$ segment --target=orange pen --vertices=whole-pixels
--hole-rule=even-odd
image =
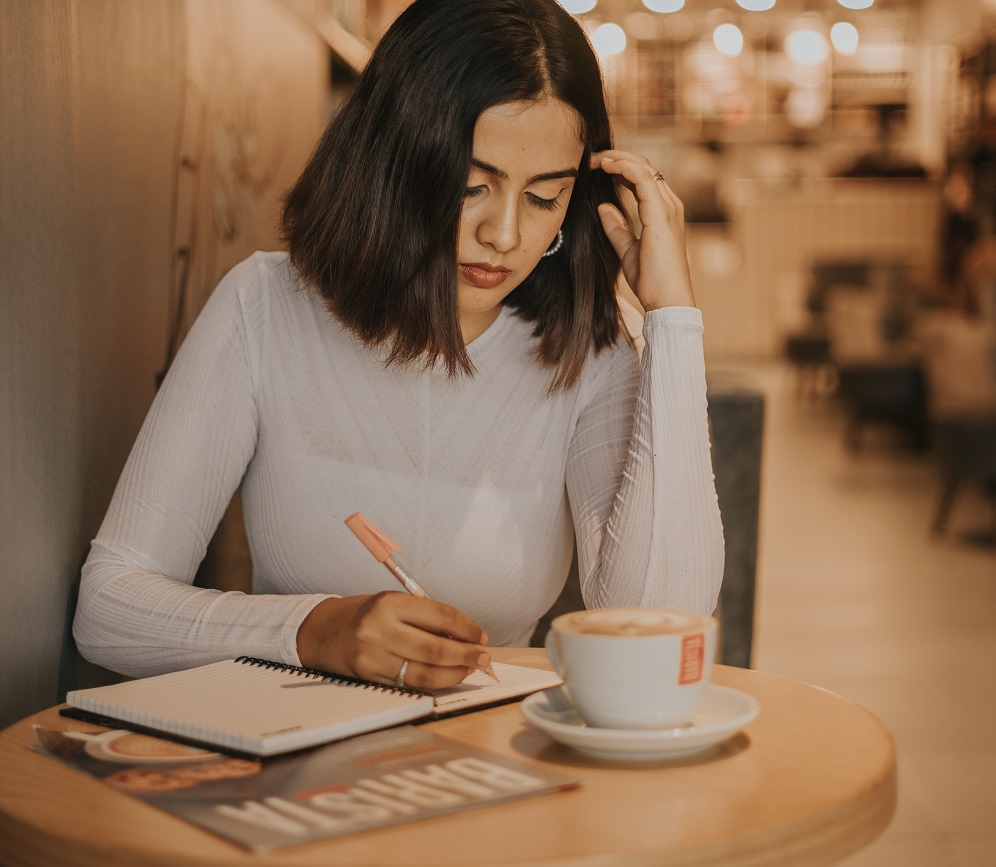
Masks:
[[[355,512],[345,519],[345,523],[374,557],[385,566],[411,595],[423,598],[431,598],[415,578],[400,564],[393,557],[393,553],[401,553],[401,548],[359,512]],[[490,664],[481,670],[495,681],[500,681]]]

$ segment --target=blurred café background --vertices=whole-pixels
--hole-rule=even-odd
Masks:
[[[850,865],[996,865],[996,289],[996,1],[970,0],[560,0],[583,23],[602,58],[618,144],[647,154],[686,204],[690,265],[704,318],[717,479],[727,530],[729,588],[720,613],[743,664],[820,685],[863,704],[891,728],[899,751],[900,809],[888,832]],[[74,580],[158,383],[203,302],[224,272],[255,249],[276,249],[279,201],[403,0],[1,0],[0,22],[0,725],[60,701],[67,684],[90,685],[105,676],[78,660],[68,635]],[[248,569],[236,499],[210,548],[202,582],[214,586],[243,587]]]

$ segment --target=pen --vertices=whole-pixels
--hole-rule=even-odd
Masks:
[[[356,512],[345,519],[345,523],[374,557],[385,566],[411,595],[422,598],[431,598],[415,578],[391,556],[395,553],[401,553],[401,548],[375,526],[360,512]],[[481,670],[495,681],[500,681],[490,664]]]

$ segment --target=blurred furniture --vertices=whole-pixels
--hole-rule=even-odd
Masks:
[[[577,789],[315,842],[266,853],[255,854],[27,748],[35,741],[32,725],[58,729],[89,727],[60,717],[54,707],[23,720],[0,733],[0,862],[6,865],[231,865],[446,865],[551,864],[567,865],[654,864],[736,867],[765,864],[829,865],[866,846],[888,826],[897,805],[896,753],[893,738],[879,720],[862,707],[825,690],[783,677],[716,665],[712,682],[755,696],[763,712],[731,739],[699,754],[658,762],[626,762],[586,758],[524,723],[519,704],[509,704],[425,724],[434,732],[519,761],[535,762],[582,782]],[[543,651],[518,648],[495,648],[497,660],[548,669]]]
[[[868,262],[861,266],[853,262],[842,263],[835,268],[827,263],[814,267],[823,276],[822,293],[818,306],[822,313],[832,362],[837,372],[837,393],[847,412],[845,443],[852,451],[860,448],[863,429],[869,424],[885,424],[904,433],[913,447],[922,448],[927,444],[926,399],[923,373],[917,349],[910,337],[915,319],[916,296],[907,283],[906,270],[900,261]],[[828,282],[838,278],[852,280],[856,282]]]
[[[991,529],[992,541],[996,545],[996,324],[981,318],[968,316],[954,311],[937,311],[925,316],[920,328],[924,362],[928,384],[928,402],[936,454],[942,474],[941,489],[932,525],[933,532],[938,535],[944,534],[957,493],[967,484],[981,485],[990,497],[992,506]]]
[[[956,495],[966,483],[981,484],[985,489],[991,502],[991,517],[990,536],[992,544],[996,545],[996,414],[984,416],[939,419],[934,425],[936,453],[942,470],[942,486],[932,526],[932,532],[936,535],[942,535],[945,531]]]
[[[787,279],[799,283],[802,296],[810,282],[813,263],[853,262],[890,260],[904,262],[912,274],[933,273],[937,258],[940,185],[927,181],[893,180],[829,180],[806,175],[777,182],[774,177],[735,177],[723,188],[731,219],[726,233],[741,255],[741,264],[722,284],[710,285],[693,266],[692,274],[697,300],[707,324],[704,340],[708,357],[771,357],[783,353],[786,334],[805,330],[797,326],[787,329],[785,318],[777,315]],[[788,153],[780,168],[790,169]]]
[[[720,659],[724,664],[750,668],[756,589],[764,416],[765,406],[763,392],[735,380],[710,377],[707,391],[712,455],[717,495],[723,523],[725,540],[725,565],[718,612],[721,625]]]
[[[802,326],[785,336],[784,354],[796,377],[797,395],[803,396],[819,394],[821,382],[832,368],[831,342],[825,319],[826,299],[831,289],[837,285],[858,286],[867,284],[870,265],[866,260],[819,260],[812,263],[802,305],[804,309]]]
[[[903,432],[912,448],[923,449],[929,443],[924,380],[921,364],[915,358],[899,359],[887,359],[843,362],[838,365],[838,395],[845,405],[847,416],[845,431],[845,443],[852,452],[861,448],[863,428],[869,424],[885,424]]]
[[[796,382],[796,393],[798,397],[816,396],[828,389],[825,383],[830,382],[832,367],[830,352],[830,342],[822,326],[814,326],[806,331],[789,334],[785,339],[785,355]]]
[[[750,668],[755,605],[764,411],[764,394],[748,385],[729,378],[710,377],[708,388],[708,410],[713,463],[717,493],[724,529],[726,552],[724,575],[717,614],[721,626],[719,658],[724,664]],[[576,554],[564,588],[552,607],[540,620],[531,640],[532,647],[542,646],[549,625],[556,616],[583,608]]]
[[[844,258],[815,259],[810,268],[811,276],[807,302],[809,310],[816,316],[820,316],[826,311],[828,298],[837,287],[868,287],[872,282],[872,274],[876,267],[876,262],[867,258],[848,259]]]

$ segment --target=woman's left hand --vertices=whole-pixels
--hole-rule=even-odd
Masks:
[[[624,276],[646,311],[668,306],[695,306],[687,260],[683,205],[654,166],[645,157],[620,150],[608,150],[592,154],[591,169],[599,169],[616,178],[636,198],[637,214],[642,228],[639,238],[632,230],[626,217],[614,205],[603,203],[598,208],[603,228],[621,261]]]

